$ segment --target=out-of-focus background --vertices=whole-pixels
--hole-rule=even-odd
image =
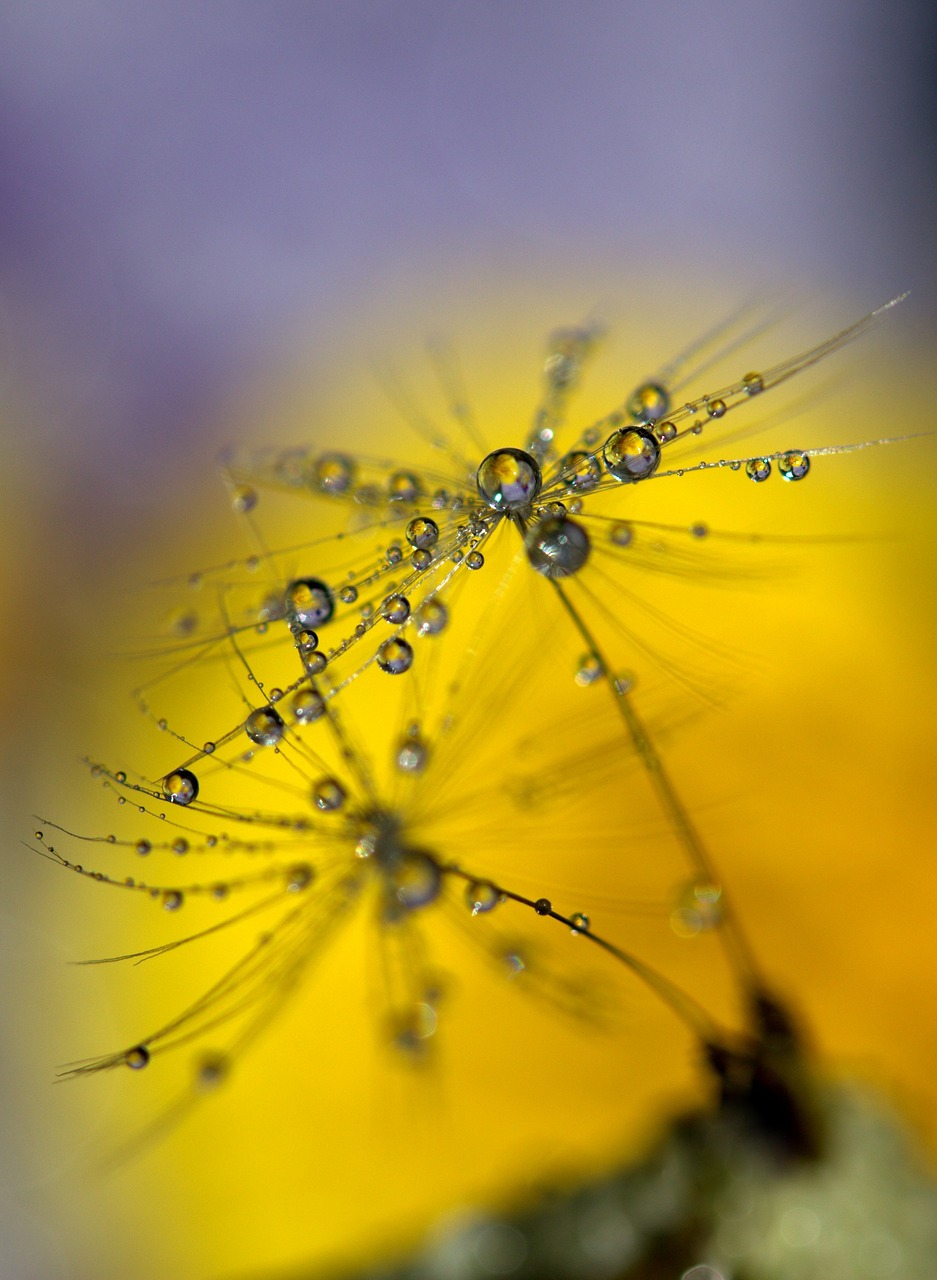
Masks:
[[[40,814],[95,822],[80,754],[100,749],[132,708],[113,705],[114,691],[131,684],[117,658],[135,587],[157,575],[161,545],[178,573],[190,529],[194,567],[235,536],[211,476],[218,451],[231,437],[277,439],[279,372],[307,380],[311,434],[342,411],[343,389],[387,349],[396,355],[442,328],[483,364],[487,334],[527,332],[531,363],[517,372],[531,387],[541,334],[598,307],[624,332],[652,330],[660,360],[753,291],[823,300],[824,329],[911,288],[912,300],[860,353],[872,375],[844,402],[851,419],[826,427],[830,440],[931,430],[936,275],[931,226],[935,187],[934,16],[928,6],[872,3],[678,6],[586,3],[54,4],[8,5],[0,19],[0,356],[2,372],[4,764],[2,1091],[7,1112],[0,1169],[0,1272],[13,1280],[54,1280],[116,1274],[208,1276],[261,1265],[265,1238],[275,1264],[368,1245],[368,1231],[403,1238],[447,1202],[443,1177],[406,1223],[391,1151],[361,1207],[329,1235],[312,1205],[304,1223],[302,1174],[247,1154],[236,1180],[181,1172],[180,1153],[213,1139],[196,1129],[166,1157],[79,1194],[89,1146],[108,1135],[108,1090],[97,1080],[89,1103],[51,1082],[53,1066],[71,1052],[59,1010],[68,1002],[123,1034],[104,971],[68,971],[65,962],[89,953],[73,918],[89,900],[20,848]],[[879,593],[825,631],[817,673],[793,669],[783,698],[790,722],[762,741],[763,830],[778,835],[802,802],[794,781],[800,700],[832,687],[829,739],[811,742],[812,760],[860,751],[869,773],[824,776],[823,865],[804,864],[771,911],[763,886],[749,887],[767,945],[799,1000],[821,1023],[843,1004],[853,1011],[823,1046],[839,1066],[872,1076],[923,1127],[935,1044],[926,1016],[934,969],[920,947],[928,921],[927,707],[932,703],[933,528],[927,522],[933,447],[925,440],[915,455],[850,472],[860,514],[896,536],[867,555]],[[740,780],[761,726],[742,721],[722,734]],[[499,1094],[478,1092],[483,1126],[503,1127]],[[857,858],[850,834],[867,807],[871,845]],[[346,1204],[366,1158],[334,1178]],[[811,944],[784,938],[787,917],[809,922]],[[323,1145],[334,1160],[345,1099]],[[596,1123],[573,1108],[553,1128]],[[784,794],[769,794],[773,765],[787,773]],[[882,470],[895,506],[868,487]],[[366,1142],[361,1107],[346,1132]],[[342,1063],[319,1068],[334,1091]],[[850,506],[840,495],[834,509],[841,528]]]

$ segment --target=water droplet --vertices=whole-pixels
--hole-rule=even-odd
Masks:
[[[256,507],[258,500],[258,495],[255,489],[246,485],[239,485],[232,492],[232,505],[235,512],[243,514],[250,512]]]
[[[314,652],[303,652],[301,655],[303,667],[307,675],[311,676],[315,676],[321,673],[325,668],[327,664],[327,660],[325,654],[320,651]]]
[[[652,432],[644,428],[629,427],[618,430],[609,437],[603,448],[603,457],[609,473],[621,482],[636,482],[652,475],[659,465],[661,446]]]
[[[707,537],[709,533],[709,527],[704,523],[698,522],[691,525],[689,531],[694,538],[701,539]]]
[[[329,621],[334,614],[334,601],[329,587],[317,578],[296,579],[288,585],[285,595],[285,615],[291,630],[304,629],[312,629]]]
[[[218,1053],[211,1053],[204,1056],[197,1068],[196,1075],[196,1084],[199,1089],[207,1091],[218,1087],[223,1081],[228,1071],[228,1061],[224,1056]]]
[[[354,604],[358,597],[358,591],[353,585],[346,585],[339,593],[341,601],[346,604]]]
[[[391,877],[396,900],[407,910],[417,909],[430,903],[437,898],[441,890],[442,876],[438,863],[431,855],[418,851],[404,850],[395,866]]]
[[[586,492],[596,487],[602,479],[601,467],[595,455],[582,451],[574,451],[567,454],[560,464],[563,482],[570,491]]]
[[[764,389],[764,381],[762,375],[757,372],[750,372],[745,374],[742,380],[745,394],[749,396],[753,396],[761,393]]]
[[[410,557],[412,566],[419,571],[423,571],[429,568],[432,563],[432,554],[426,549],[414,551]]]
[[[673,422],[665,421],[659,424],[656,428],[656,435],[658,440],[662,443],[667,443],[676,437],[677,433],[677,427]]]
[[[181,836],[173,842],[172,847],[173,852],[180,856],[185,855],[189,849],[189,841]]]
[[[585,933],[589,931],[591,923],[589,915],[577,911],[569,917],[573,927],[571,931],[572,936],[577,936],[581,933]]]
[[[312,468],[312,480],[324,492],[338,496],[348,491],[354,481],[355,469],[353,461],[345,455],[338,453],[326,453],[316,460]]]
[[[746,465],[745,470],[747,476],[756,483],[761,483],[768,479],[771,473],[771,462],[767,459],[751,459]]]
[[[540,898],[533,903],[534,910],[538,915],[545,916],[550,914],[553,910],[552,903],[548,898]]]
[[[278,743],[283,736],[285,729],[285,723],[277,711],[270,706],[256,708],[247,718],[244,725],[245,731],[250,740],[258,745],[265,746],[272,746]]]
[[[728,463],[730,469],[734,471],[738,471],[741,466],[741,462],[738,460],[733,460]]]
[[[428,761],[428,750],[424,743],[417,739],[406,739],[400,744],[396,758],[397,767],[404,772],[413,773],[418,773],[422,771]]]
[[[420,637],[435,635],[440,633],[448,623],[448,611],[443,602],[434,596],[425,600],[416,611],[415,618],[417,633]]]
[[[313,867],[306,863],[298,863],[287,870],[285,879],[287,891],[291,893],[298,893],[305,889],[312,881],[314,877]]]
[[[727,410],[726,402],[718,398],[707,402],[706,409],[709,417],[713,419],[718,419],[724,416]]]
[[[204,743],[202,750],[204,754],[208,755],[213,754],[216,749],[216,743],[209,741]]]
[[[138,1045],[126,1052],[124,1056],[124,1063],[133,1070],[140,1070],[147,1066],[150,1061],[150,1051],[143,1045]]]
[[[609,536],[612,543],[617,546],[622,547],[630,545],[633,539],[633,531],[631,526],[624,522],[617,522],[610,527]]]
[[[168,890],[162,894],[162,904],[164,909],[171,912],[179,910],[184,905],[184,896],[182,892],[178,890]]]
[[[601,662],[595,654],[587,654],[580,659],[574,676],[576,684],[581,687],[585,687],[596,682],[603,675],[603,668]]]
[[[411,503],[417,501],[421,494],[421,487],[418,479],[413,473],[401,471],[392,474],[389,479],[388,484],[389,495],[392,501]]]
[[[479,466],[477,474],[477,488],[482,500],[491,508],[498,511],[514,511],[529,506],[537,496],[541,487],[541,471],[537,462],[529,453],[513,448],[505,448],[490,453]]]
[[[319,719],[325,712],[326,707],[325,698],[315,689],[301,689],[293,697],[290,706],[295,719],[300,723],[311,723]]]
[[[162,785],[163,795],[172,803],[183,806],[188,805],[198,798],[199,790],[199,783],[197,777],[188,769],[180,768],[167,775],[163,780]]]
[[[465,564],[468,569],[473,570],[477,570],[484,566],[484,556],[479,551],[471,551],[465,558]]]
[[[385,599],[381,608],[382,617],[391,624],[398,625],[403,623],[410,617],[410,608],[409,601],[401,595],[393,595]]]
[[[520,975],[526,969],[526,962],[523,955],[515,950],[504,953],[503,960],[508,976],[512,978]]]
[[[435,521],[427,517],[417,517],[410,521],[407,527],[405,536],[409,544],[418,550],[424,550],[435,545],[439,536],[439,528]]]
[[[413,651],[411,645],[406,641],[398,637],[390,640],[381,645],[377,654],[377,661],[380,668],[390,674],[399,674],[408,670],[412,664],[413,658]]]
[[[664,416],[670,409],[670,396],[664,387],[654,382],[647,382],[637,387],[626,402],[626,410],[630,417],[638,422],[654,423]]]
[[[796,481],[802,479],[808,474],[810,467],[810,458],[806,453],[795,451],[784,453],[778,460],[778,469],[781,476],[788,481]]]
[[[718,927],[723,920],[722,890],[719,885],[705,881],[696,881],[683,886],[676,895],[675,904],[670,916],[671,929],[680,937],[690,938]]]
[[[137,854],[141,856],[148,856],[152,849],[152,845],[150,841],[146,839],[141,839],[136,842],[135,849]]]
[[[491,882],[474,881],[467,885],[465,892],[465,900],[473,916],[487,913],[494,909],[502,900],[501,894]]]
[[[582,526],[569,519],[551,517],[532,526],[525,535],[525,548],[532,567],[538,572],[552,579],[560,579],[574,574],[586,563],[590,549],[589,536]]]
[[[115,779],[117,783],[122,784],[126,782],[127,775],[125,771],[120,770],[115,773]]]
[[[387,549],[387,560],[389,565],[395,565],[401,562],[403,554],[401,547],[397,544],[391,544]]]
[[[346,798],[346,792],[340,783],[335,778],[324,778],[314,785],[313,792],[313,800],[316,808],[323,812],[332,812],[341,808]]]

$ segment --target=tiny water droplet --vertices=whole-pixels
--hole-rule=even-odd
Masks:
[[[762,375],[757,372],[750,372],[745,374],[742,380],[743,384],[743,389],[746,395],[753,396],[761,393],[764,389],[764,381]]]
[[[197,799],[199,792],[199,783],[197,777],[188,769],[180,768],[167,775],[163,780],[162,787],[164,797],[174,804],[182,806],[188,805]]]
[[[246,485],[239,485],[232,492],[232,505],[235,512],[245,514],[253,510],[258,502],[258,495],[256,490]]]
[[[706,406],[706,410],[710,418],[714,419],[718,419],[724,416],[727,410],[725,401],[717,398],[709,402]]]
[[[150,841],[146,839],[141,839],[136,842],[135,849],[137,854],[141,856],[146,856],[152,851],[152,845]]]
[[[474,881],[467,885],[465,892],[465,900],[473,916],[487,913],[494,909],[502,900],[500,892],[490,882]]]
[[[313,801],[317,809],[323,812],[332,812],[341,808],[346,798],[346,792],[340,783],[335,778],[324,778],[314,785],[313,792]]]
[[[571,931],[572,936],[577,936],[581,933],[585,933],[589,931],[591,923],[589,915],[577,911],[569,917],[573,927]]]
[[[435,521],[426,517],[416,517],[409,522],[406,531],[406,538],[410,545],[418,550],[424,550],[435,545],[439,536],[439,528]]]
[[[479,551],[471,551],[465,558],[465,564],[468,569],[473,570],[477,570],[484,566],[484,556]]]
[[[382,670],[392,675],[404,673],[411,667],[413,660],[413,651],[411,645],[406,641],[398,637],[385,642],[380,647],[377,654],[377,663]]]
[[[273,746],[281,740],[285,731],[285,723],[277,711],[271,705],[254,709],[245,721],[244,729],[249,739],[258,745],[265,746]]]
[[[171,912],[179,910],[183,906],[184,900],[184,896],[182,892],[178,890],[170,890],[165,892],[162,897],[162,904],[164,909]]]
[[[806,453],[795,451],[784,453],[778,460],[778,469],[781,476],[787,481],[797,481],[805,477],[810,469],[810,458]]]
[[[587,654],[580,659],[574,676],[576,684],[581,687],[585,687],[594,683],[602,676],[603,672],[602,664],[595,654]]]
[[[146,1067],[150,1061],[150,1054],[148,1049],[143,1045],[138,1045],[126,1052],[124,1056],[124,1062],[131,1070],[140,1070]]]
[[[550,914],[553,910],[552,903],[548,898],[540,898],[534,902],[534,910],[538,915],[545,916]]]

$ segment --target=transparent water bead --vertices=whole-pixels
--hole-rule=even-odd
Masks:
[[[768,459],[760,458],[750,460],[745,467],[746,474],[754,483],[761,483],[767,480],[771,473],[771,463]]]
[[[473,881],[466,886],[465,893],[465,901],[473,916],[490,912],[501,902],[501,895],[492,883],[481,881]]]
[[[671,929],[678,937],[691,938],[718,927],[723,919],[722,896],[721,886],[707,881],[696,881],[683,886],[678,892],[670,918]]]
[[[652,431],[638,427],[626,427],[618,430],[609,437],[603,448],[603,458],[610,475],[622,482],[637,482],[653,474],[660,462],[661,446]]]
[[[292,712],[298,722],[303,723],[310,723],[320,718],[325,712],[325,699],[318,691],[311,689],[302,689],[295,694],[291,703]]]
[[[528,507],[539,494],[542,482],[541,467],[530,454],[518,449],[506,448],[491,452],[479,466],[477,474],[477,488],[482,500],[495,511],[514,511]]]
[[[419,773],[424,769],[428,761],[429,753],[425,744],[417,738],[407,738],[400,744],[396,758],[397,768],[406,773]]]
[[[245,721],[245,731],[250,740],[258,745],[265,746],[273,746],[281,740],[285,731],[285,723],[277,711],[270,706],[254,709]]]
[[[311,630],[329,621],[334,614],[334,599],[328,585],[315,577],[294,580],[288,586],[285,593],[285,616],[292,630],[302,629]]]
[[[797,451],[784,453],[778,460],[778,470],[783,479],[793,482],[804,478],[810,470],[810,459],[807,454]]]
[[[124,1064],[133,1070],[141,1070],[149,1064],[151,1055],[148,1049],[143,1045],[138,1045],[127,1051],[124,1056]]]
[[[235,512],[245,515],[256,507],[258,500],[257,491],[248,485],[240,485],[235,488],[232,494],[232,506]]]
[[[575,492],[587,492],[599,484],[602,478],[602,471],[599,462],[592,454],[582,451],[575,451],[566,455],[561,464],[561,473],[563,481],[569,490]]]
[[[377,662],[380,668],[389,674],[399,674],[405,672],[411,667],[413,660],[413,649],[407,641],[399,638],[394,638],[384,643],[379,649],[377,655]]]
[[[345,455],[338,453],[328,453],[319,457],[314,463],[312,469],[312,478],[315,485],[324,492],[335,495],[341,495],[348,491],[354,482],[355,470],[353,461]]]
[[[409,601],[401,595],[394,595],[386,598],[381,607],[381,616],[388,622],[395,625],[402,624],[410,617],[410,608]]]
[[[388,482],[388,492],[392,501],[411,503],[416,501],[420,498],[422,490],[418,478],[412,473],[404,471],[392,473]]]
[[[189,770],[183,768],[174,771],[165,777],[162,784],[163,795],[172,803],[183,806],[190,804],[197,798],[199,791],[199,782],[195,775]]]
[[[552,517],[539,522],[528,530],[525,539],[525,546],[530,563],[536,571],[552,579],[561,579],[576,573],[587,561],[590,549],[590,540],[586,531],[581,525],[564,517],[556,518]]]
[[[447,625],[449,616],[448,611],[444,603],[435,596],[424,601],[418,609],[415,615],[417,634],[421,637],[439,634]]]
[[[341,808],[346,798],[346,793],[340,782],[333,778],[323,778],[313,788],[313,801],[317,809],[323,812],[332,812]]]
[[[439,536],[439,528],[435,521],[427,517],[416,517],[407,524],[406,537],[409,544],[417,550],[425,550],[435,545]]]
[[[419,851],[405,850],[401,854],[393,870],[392,879],[395,897],[398,903],[408,910],[414,910],[429,904],[437,898],[441,890],[442,876],[438,863],[431,855]]]
[[[653,423],[666,415],[670,407],[670,396],[664,387],[654,382],[647,382],[636,388],[627,401],[626,410],[630,417],[640,422]]]
[[[602,664],[595,654],[587,654],[580,659],[574,676],[575,683],[581,687],[585,687],[594,683],[602,676],[603,672]]]
[[[590,918],[587,914],[580,912],[570,915],[570,921],[573,926],[571,930],[572,936],[577,936],[581,933],[588,932],[591,923]]]

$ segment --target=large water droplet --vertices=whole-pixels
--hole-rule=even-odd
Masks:
[[[285,615],[292,630],[301,629],[311,630],[329,621],[334,614],[334,600],[328,585],[316,578],[296,579],[288,585],[285,595]]]
[[[256,709],[250,713],[245,722],[244,728],[250,740],[259,745],[266,746],[272,746],[279,742],[285,732],[285,723],[277,711],[272,706],[267,706]]]
[[[525,546],[530,563],[536,571],[552,579],[561,579],[573,574],[582,568],[589,556],[590,540],[584,528],[576,522],[562,517],[556,518],[551,517],[532,526],[525,535]]]
[[[659,465],[661,446],[652,432],[644,428],[628,427],[614,432],[608,439],[603,448],[603,457],[609,473],[621,482],[636,482],[652,475]]]
[[[498,511],[513,511],[529,506],[537,496],[541,487],[541,471],[537,462],[529,453],[513,448],[505,448],[490,453],[479,466],[477,474],[477,487],[482,500],[491,508]]]

